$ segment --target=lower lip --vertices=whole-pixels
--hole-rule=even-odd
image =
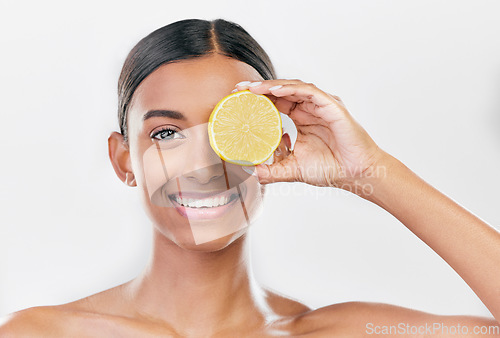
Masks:
[[[210,219],[214,219],[222,216],[238,202],[241,198],[239,194],[236,195],[238,196],[231,201],[231,202],[222,206],[214,207],[210,207],[196,208],[186,207],[180,204],[174,199],[170,199],[178,212],[183,216],[193,220]],[[245,194],[242,192],[243,196]]]

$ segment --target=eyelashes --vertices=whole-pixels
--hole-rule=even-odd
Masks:
[[[150,136],[153,140],[158,141],[166,141],[176,139],[181,139],[185,138],[181,133],[173,128],[169,127],[162,127],[161,129],[153,131]]]

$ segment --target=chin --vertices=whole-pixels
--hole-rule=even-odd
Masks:
[[[231,234],[221,237],[219,237],[213,240],[201,243],[196,243],[193,236],[190,232],[182,234],[178,233],[174,234],[169,231],[163,231],[157,228],[157,229],[165,238],[184,250],[202,252],[215,252],[226,248],[235,242],[236,242],[245,238],[247,231],[247,227]]]
[[[230,235],[208,242],[184,248],[187,250],[203,252],[214,252],[219,251],[228,247],[234,243],[246,237],[246,230],[242,230]]]

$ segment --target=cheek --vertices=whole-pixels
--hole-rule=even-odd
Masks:
[[[165,166],[165,162],[164,158],[160,156],[158,150],[154,144],[145,151],[142,157],[142,161],[141,165],[142,173],[140,181],[143,188],[147,193],[148,197],[151,199],[156,192],[160,191],[162,186],[165,185],[168,180],[168,172]]]
[[[169,200],[164,198],[161,191],[168,186],[171,191],[178,191],[178,186],[176,183],[176,178],[181,176],[183,166],[182,159],[185,158],[186,150],[183,146],[167,150],[159,148],[155,143],[143,152],[142,161],[138,161],[137,180],[139,186],[154,204],[161,206],[173,206]]]
[[[180,234],[178,229],[184,229],[184,237],[192,239],[192,235],[189,231],[189,224],[186,222],[182,223],[184,219],[177,217],[177,212],[173,207],[171,201],[162,194],[162,190],[165,185],[171,183],[175,183],[175,179],[169,179],[169,174],[172,174],[173,168],[167,168],[165,162],[167,156],[159,150],[155,144],[147,146],[142,145],[135,148],[131,148],[131,159],[133,168],[143,207],[150,220],[168,237],[173,237],[173,233]],[[176,158],[174,154],[169,154],[171,158]],[[175,222],[167,221],[175,219]]]

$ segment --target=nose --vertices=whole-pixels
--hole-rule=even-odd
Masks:
[[[199,127],[194,138],[189,148],[189,152],[187,155],[186,164],[183,175],[186,179],[197,181],[198,184],[206,184],[219,178],[224,177],[224,167],[221,158],[215,153],[210,145],[208,135],[207,124]]]

